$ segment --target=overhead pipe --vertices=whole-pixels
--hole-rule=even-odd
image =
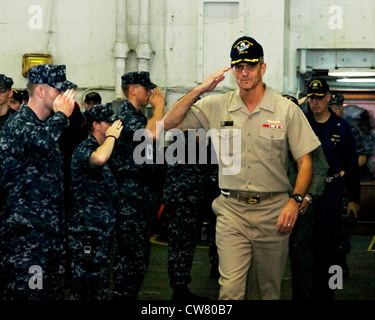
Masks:
[[[126,15],[127,11],[126,0],[117,0],[116,5],[116,41],[113,49],[115,61],[115,72],[116,76],[115,87],[115,91],[116,99],[121,99],[123,96],[121,86],[121,76],[125,73],[126,69],[126,62],[129,50],[129,47],[127,43],[126,32]]]
[[[138,61],[138,71],[149,71],[149,62],[151,58],[152,51],[149,39],[150,37],[150,0],[139,0],[139,22],[138,37],[138,41],[136,49],[136,54]]]
[[[287,76],[284,80],[284,88],[286,89],[287,93],[294,96],[297,88],[297,52],[292,50],[289,52],[288,61],[288,69]]]
[[[51,38],[53,33],[53,29],[52,27],[53,23],[54,11],[55,6],[54,4],[54,0],[50,0],[50,9],[48,21],[48,27],[46,44],[45,51],[46,55],[49,51],[49,46]]]

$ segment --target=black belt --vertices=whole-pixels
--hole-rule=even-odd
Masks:
[[[280,192],[260,193],[246,193],[229,190],[223,189],[222,188],[221,192],[225,197],[229,197],[239,200],[237,201],[242,201],[249,204],[256,204],[260,202],[261,201],[269,199],[275,196],[286,192]]]

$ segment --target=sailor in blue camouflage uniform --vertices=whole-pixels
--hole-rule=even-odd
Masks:
[[[64,299],[64,238],[63,221],[64,217],[63,204],[63,182],[62,159],[58,144],[58,140],[68,121],[74,107],[74,90],[78,86],[66,80],[66,65],[38,65],[29,69],[27,87],[30,97],[28,106],[24,106],[7,121],[0,136],[0,166],[1,183],[8,193],[3,215],[0,220],[0,227],[2,256],[0,261],[3,299],[8,300]]]
[[[12,78],[8,77],[4,74],[0,74],[0,132],[6,121],[9,117],[9,116],[15,112],[16,111],[9,107],[11,97],[13,96],[13,92],[12,88],[13,82]]]
[[[374,152],[375,132],[375,125],[373,117],[369,111],[356,105],[347,105],[343,108],[344,98],[343,94],[332,94],[330,102],[328,104],[337,115],[343,118],[349,123],[355,142],[360,172],[361,181],[370,181],[374,178],[370,169],[371,168],[369,159],[370,159]],[[351,247],[351,238],[356,222],[357,217],[347,211],[348,199],[345,195],[343,206],[343,213],[341,217],[341,222],[339,248],[337,264],[341,266],[343,270],[344,279],[349,278],[349,267],[346,260],[347,255],[350,253]]]
[[[174,291],[172,296],[172,300],[180,301],[191,300],[198,300],[202,298],[189,291],[188,285],[192,280],[190,275],[200,228],[201,224],[201,220],[199,216],[200,211],[203,206],[203,202],[207,194],[203,192],[203,187],[207,182],[208,174],[206,173],[207,165],[207,154],[206,141],[197,142],[195,136],[195,130],[182,131],[178,130],[173,133],[173,136],[176,140],[172,143],[176,150],[173,154],[166,152],[165,158],[167,165],[167,169],[164,189],[164,193],[166,213],[166,229],[168,241],[168,270],[170,285]],[[189,131],[193,132],[189,137]],[[194,151],[196,157],[192,157]],[[183,154],[181,150],[185,150]]]
[[[74,204],[69,223],[69,247],[72,253],[72,273],[71,298],[75,300],[104,300],[108,298],[109,283],[111,271],[111,252],[113,248],[113,237],[118,199],[118,188],[114,177],[108,165],[108,160],[112,153],[115,143],[122,131],[122,123],[113,112],[111,103],[96,105],[84,112],[85,125],[89,133],[88,138],[79,145],[75,150],[72,157],[71,171],[72,181],[72,189],[74,197]]]
[[[9,116],[15,112],[16,111],[9,107],[9,103],[10,99],[13,95],[12,87],[13,83],[13,79],[3,74],[0,74],[0,130],[1,132],[2,128],[9,117]],[[2,207],[3,207],[6,196],[5,195],[5,189],[4,191],[0,185],[0,217],[2,213]]]
[[[157,183],[158,178],[155,162],[153,142],[156,137],[156,122],[161,120],[164,114],[165,99],[160,89],[150,81],[149,72],[131,72],[122,76],[122,89],[126,98],[125,102],[119,109],[118,114],[124,125],[123,132],[118,141],[112,157],[111,166],[119,186],[119,207],[115,233],[116,240],[113,267],[113,280],[114,284],[113,299],[136,299],[148,267],[150,251],[150,237],[152,221],[156,213],[157,197]],[[137,147],[141,142],[134,137],[135,133],[145,137],[150,141],[151,153],[147,152],[145,162],[141,165],[137,158],[143,157],[137,151]],[[149,120],[141,111],[149,103],[154,108],[153,115]]]

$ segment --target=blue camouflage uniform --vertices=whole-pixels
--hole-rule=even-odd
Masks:
[[[12,86],[14,82],[13,82],[12,78],[5,76],[7,75],[1,74],[0,75],[0,89],[3,93],[4,90],[5,92],[10,91],[12,90]],[[3,115],[0,115],[0,130],[1,132],[2,128],[9,117],[16,112],[16,111],[9,107],[8,108],[7,112]]]
[[[349,123],[355,142],[356,150],[358,156],[366,156],[367,162],[359,168],[361,181],[370,181],[374,178],[371,170],[370,159],[374,152],[375,130],[373,119],[369,111],[356,105],[348,105],[344,107],[343,118]],[[353,214],[347,214],[348,199],[345,191],[345,194],[343,208],[343,213],[341,219],[340,238],[338,252],[338,260],[337,264],[343,268],[344,279],[349,277],[349,268],[346,261],[346,255],[350,253],[351,247],[351,236],[355,226],[356,220]]]
[[[369,111],[356,105],[347,105],[344,109],[343,117],[350,124],[352,132],[356,145],[357,154],[366,156],[368,160],[366,164],[360,167],[361,181],[370,181],[374,179],[373,172],[372,173],[369,158],[374,154],[375,136],[375,125],[373,117]]]
[[[0,263],[1,267],[3,300],[18,299],[64,299],[64,240],[63,221],[64,217],[63,204],[63,183],[62,156],[58,144],[58,140],[63,130],[68,123],[68,119],[64,113],[57,112],[45,121],[40,120],[29,106],[22,106],[21,110],[16,113],[4,126],[0,136],[0,159],[1,183],[8,193],[3,215],[0,220],[1,248],[2,254]],[[41,65],[29,69],[29,83],[45,83],[62,91],[76,86],[65,79],[65,66]]]
[[[198,157],[189,163],[188,158],[192,149],[196,149],[196,155],[199,155],[202,148],[198,148],[194,140],[189,143],[187,131],[183,135],[182,131],[177,131],[177,139],[174,144],[180,143],[181,148],[176,150],[185,150],[185,157],[175,158],[179,155],[172,155],[166,154],[165,159],[167,163],[167,170],[164,189],[164,196],[166,203],[166,227],[168,242],[168,270],[171,288],[178,289],[183,287],[191,282],[190,270],[193,262],[195,249],[198,238],[198,230],[201,221],[199,215],[202,205],[202,201],[205,197],[202,184],[206,180],[204,170],[207,164],[198,164]],[[206,147],[205,141],[202,146]]]
[[[0,74],[0,90],[10,91],[13,84],[13,79],[3,74]],[[11,115],[15,113],[16,111],[9,107],[7,111],[4,115],[0,115],[0,133],[5,123]],[[5,191],[0,185],[0,215],[1,217],[2,208],[4,204],[6,197]]]
[[[129,102],[126,100],[117,112],[124,127],[115,147],[110,164],[116,178],[119,188],[119,199],[118,214],[115,229],[115,247],[113,263],[113,280],[114,284],[113,299],[136,299],[149,264],[151,227],[157,205],[156,174],[156,166],[152,160],[151,163],[135,164],[133,153],[140,142],[134,140],[134,133],[145,130],[148,119]],[[149,88],[154,88],[155,84],[150,83],[148,72],[137,72],[123,75],[122,84],[139,84]],[[152,151],[155,155],[155,147]]]
[[[1,131],[5,123],[11,115],[15,113],[16,111],[12,109],[9,106],[7,113],[5,115],[1,116],[0,117],[0,131]]]
[[[62,292],[53,292],[62,288],[62,281],[64,261],[63,252],[63,239],[62,235],[63,207],[62,197],[63,187],[62,159],[57,143],[58,134],[62,132],[67,123],[67,119],[65,115],[59,112],[45,122],[40,121],[30,108],[24,106],[4,128],[0,139],[1,157],[2,184],[8,193],[3,216],[1,217],[0,232],[2,236],[2,266],[7,280],[4,297],[9,299],[23,297],[51,297],[56,294],[56,298],[60,296]],[[33,293],[28,287],[28,280],[31,276],[28,272],[29,267],[33,265],[40,265],[45,273],[44,283],[50,290],[44,289]]]
[[[79,145],[75,150],[72,157],[71,168],[73,207],[69,221],[69,247],[72,253],[72,272],[71,295],[72,299],[81,300],[103,300],[108,298],[109,283],[111,271],[111,252],[113,248],[113,237],[118,199],[118,188],[114,177],[107,163],[102,166],[97,166],[90,164],[90,157],[100,146],[95,137],[90,133],[88,138]],[[91,125],[93,121],[115,122],[111,104],[107,103],[103,105],[97,105],[84,112],[85,121]]]

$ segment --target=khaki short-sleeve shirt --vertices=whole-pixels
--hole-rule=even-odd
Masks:
[[[238,90],[223,94],[208,96],[198,101],[190,110],[181,125],[183,130],[204,128],[211,137],[214,147],[219,159],[219,188],[224,189],[257,192],[286,192],[292,189],[287,173],[289,163],[288,154],[289,149],[295,160],[319,147],[320,143],[303,113],[299,107],[289,100],[272,92],[267,86],[262,100],[252,113],[248,111],[239,94]]]

